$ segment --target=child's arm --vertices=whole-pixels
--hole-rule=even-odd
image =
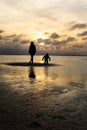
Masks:
[[[41,59],[44,60],[44,57]]]
[[[50,60],[51,60],[50,56],[49,59]]]

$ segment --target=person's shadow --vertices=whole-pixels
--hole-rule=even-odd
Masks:
[[[34,81],[36,77],[33,66],[30,66],[29,71],[29,72],[28,76],[31,83],[34,83]]]

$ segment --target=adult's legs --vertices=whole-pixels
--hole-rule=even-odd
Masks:
[[[33,63],[33,56],[31,56],[30,61],[29,63]]]
[[[33,56],[31,56],[31,63],[33,63]]]

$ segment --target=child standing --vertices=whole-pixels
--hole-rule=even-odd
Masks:
[[[51,60],[48,53],[47,53],[43,56],[42,60],[44,60],[44,64],[48,64],[48,61]]]

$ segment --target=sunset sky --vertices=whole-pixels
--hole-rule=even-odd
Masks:
[[[34,41],[37,48],[37,54],[43,54],[47,52],[51,54],[76,55],[87,55],[87,0],[0,0],[0,54],[28,54],[28,48],[30,44],[31,41]]]

